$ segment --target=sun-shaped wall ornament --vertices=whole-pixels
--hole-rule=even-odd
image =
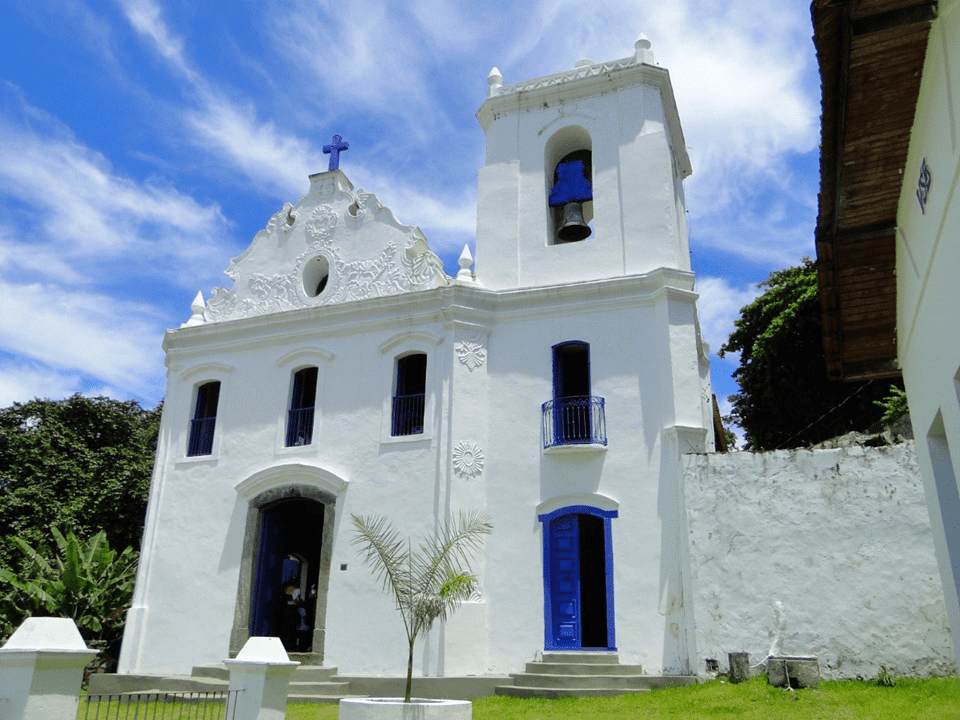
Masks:
[[[481,473],[484,465],[484,455],[482,449],[475,443],[468,441],[461,441],[453,448],[453,464],[455,472],[460,476],[467,477],[475,477]]]

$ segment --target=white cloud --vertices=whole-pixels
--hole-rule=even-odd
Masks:
[[[223,232],[225,221],[217,207],[202,205],[171,188],[149,183],[140,183],[114,173],[105,157],[73,140],[63,128],[51,123],[41,128],[22,125],[0,115],[0,192],[7,208],[4,228],[0,229],[0,255],[10,258],[11,265],[63,283],[85,284],[103,279],[95,276],[113,263],[119,263],[128,275],[186,275],[185,267],[198,261],[210,262],[224,251]]]
[[[162,17],[162,10],[154,0],[118,0],[120,5],[132,27],[139,33],[149,39],[158,53],[183,75],[194,83],[197,79],[196,75],[185,57],[182,40],[171,34]]]
[[[0,280],[0,305],[5,309],[0,315],[0,347],[54,370],[48,384],[55,386],[61,381],[81,375],[95,378],[141,396],[150,396],[145,390],[152,385],[146,378],[163,371],[159,349],[162,330],[148,308],[100,294],[75,291],[67,292],[60,286],[35,283],[24,285]],[[19,376],[22,380],[36,373],[20,366]]]
[[[754,285],[737,287],[725,278],[704,276],[698,276],[696,283],[696,289],[699,294],[698,311],[702,335],[711,348],[711,352],[715,354],[726,341],[734,328],[734,321],[739,317],[740,309],[758,296],[761,291]]]

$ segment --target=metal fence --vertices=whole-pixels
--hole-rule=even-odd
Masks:
[[[579,444],[607,444],[605,420],[605,398],[596,396],[579,396],[560,398],[542,404],[543,421],[542,425],[543,447],[547,448],[557,446]]]
[[[133,693],[90,695],[80,699],[77,720],[236,720],[237,695],[243,690],[234,691]]]

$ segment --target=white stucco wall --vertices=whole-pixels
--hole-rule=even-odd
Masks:
[[[898,353],[910,407],[920,468],[923,475],[948,614],[953,629],[954,655],[960,667],[960,502],[957,473],[960,463],[960,334],[956,328],[960,305],[960,185],[960,94],[957,90],[960,73],[960,4],[954,0],[940,0],[938,17],[932,24],[898,210],[897,266],[897,305]],[[931,181],[922,210],[917,194],[924,163]]]
[[[716,658],[725,669],[728,652],[748,651],[753,665],[771,654],[816,655],[826,678],[874,677],[882,664],[898,673],[923,675],[952,673],[950,638],[922,484],[912,442],[889,447],[685,456],[684,469],[699,658]]]

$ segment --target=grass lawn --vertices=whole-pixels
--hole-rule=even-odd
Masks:
[[[790,691],[769,687],[765,675],[735,686],[719,680],[693,686],[657,690],[647,693],[610,697],[551,700],[486,697],[474,701],[473,720],[621,720],[625,718],[644,720],[703,718],[736,718],[740,720],[799,719],[806,720],[960,720],[960,682],[956,677],[925,679],[899,678],[895,687],[880,687],[871,681],[823,681],[818,688]],[[337,705],[291,704],[287,712],[287,720],[336,720]]]

